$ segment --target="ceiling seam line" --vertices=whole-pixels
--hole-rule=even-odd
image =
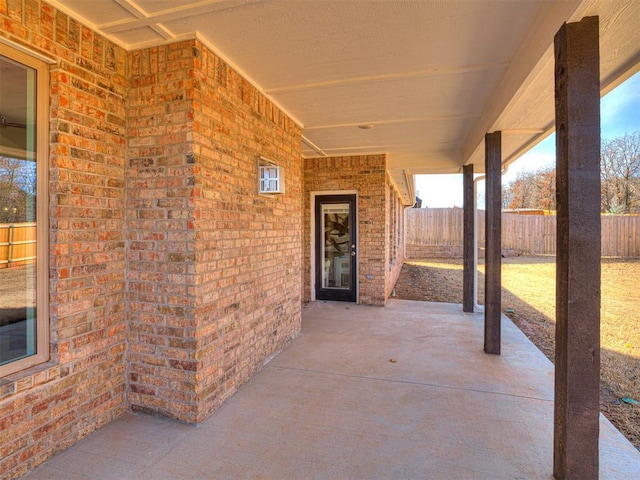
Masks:
[[[481,114],[469,114],[469,115],[430,117],[419,117],[385,121],[364,121],[341,124],[315,125],[317,126],[310,125],[305,126],[305,130],[317,130],[335,128],[341,128],[356,127],[362,125],[390,125],[417,122],[453,121],[457,120],[479,118]]]
[[[218,0],[203,2],[190,6],[179,11],[174,9],[166,10],[150,14],[142,18],[120,20],[101,24],[98,26],[103,32],[111,34],[118,33],[138,28],[143,28],[148,27],[152,24],[162,23],[178,19],[184,19],[201,15],[203,12],[208,14],[217,13],[236,8],[254,4],[260,2],[260,0],[254,1],[246,1],[240,4],[225,6]],[[220,7],[214,10],[210,10],[211,6],[216,6]],[[189,12],[184,15],[176,16],[184,12]]]
[[[278,93],[301,90],[307,90],[311,89],[333,87],[363,83],[401,80],[410,78],[431,77],[451,75],[460,75],[474,72],[490,70],[503,70],[509,67],[509,62],[499,62],[501,63],[481,65],[476,67],[463,68],[447,70],[439,69],[416,71],[399,74],[389,74],[350,78],[335,80],[283,87],[268,89],[264,90],[269,93]]]

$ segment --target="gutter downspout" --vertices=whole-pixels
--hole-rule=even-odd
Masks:
[[[473,296],[474,313],[480,313],[484,312],[484,306],[478,304],[478,232],[477,209],[477,183],[485,179],[487,175],[481,175],[474,179],[473,185],[474,191],[474,204],[473,208],[474,212],[474,273]],[[506,174],[509,168],[509,165],[505,165],[502,171],[502,175]]]
[[[402,230],[403,240],[403,246],[404,258],[408,260],[407,249],[406,226],[407,221],[406,216],[407,210],[411,208],[415,205],[415,200],[416,196],[415,191],[415,186],[413,180],[413,176],[409,182],[409,178],[410,174],[409,171],[405,169],[403,172],[409,193],[414,202],[411,206],[405,206],[403,210],[403,226]]]
[[[474,272],[473,295],[473,306],[475,314],[484,312],[484,306],[479,305],[478,300],[478,241],[477,200],[477,184],[486,178],[486,175],[481,175],[473,180],[474,200],[473,204],[474,220]]]

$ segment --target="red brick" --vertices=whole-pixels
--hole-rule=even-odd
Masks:
[[[182,421],[200,422],[261,368],[265,359],[286,345],[300,330],[302,293],[299,274],[302,268],[301,245],[303,237],[301,130],[255,88],[196,40],[128,53],[44,3],[33,0],[11,0],[12,19],[7,17],[6,1],[0,0],[0,18],[6,27],[0,34],[7,37],[15,32],[58,62],[51,75],[51,277],[52,367],[24,373],[0,386],[7,432],[14,439],[30,433],[35,441],[32,445],[10,444],[1,467],[15,476],[114,418],[127,408],[126,391],[133,410],[157,412]],[[287,193],[273,197],[257,196],[257,156],[269,157],[283,167],[287,180]]]
[[[397,214],[402,210],[400,198],[393,188],[386,172],[386,160],[384,155],[370,155],[366,156],[315,158],[306,159],[304,172],[305,186],[305,223],[304,255],[306,267],[304,271],[304,298],[308,301],[311,297],[310,247],[311,242],[310,219],[313,209],[310,203],[311,193],[315,191],[358,191],[358,221],[359,225],[358,258],[359,264],[358,273],[359,301],[366,304],[383,305],[389,296],[399,273],[404,255],[402,244],[397,237],[397,231],[402,228],[402,215]],[[390,231],[392,224],[390,214],[392,208],[396,219],[394,234]]]

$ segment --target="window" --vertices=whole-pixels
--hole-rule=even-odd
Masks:
[[[278,166],[274,163],[260,156],[258,159],[259,183],[259,193],[264,194],[285,193],[284,174],[282,167]]]
[[[0,43],[0,377],[49,360],[49,350],[47,237],[48,233],[47,211],[48,135],[48,73],[46,64],[22,52]]]

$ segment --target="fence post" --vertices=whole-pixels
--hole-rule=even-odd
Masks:
[[[14,246],[15,232],[15,228],[14,224],[9,224],[8,235],[8,268],[11,268],[13,263]]]

